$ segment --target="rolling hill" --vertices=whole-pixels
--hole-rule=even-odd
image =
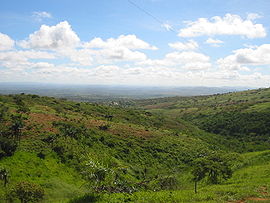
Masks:
[[[268,172],[270,161],[269,157],[268,128],[270,93],[269,88],[249,91],[197,97],[177,97],[135,101],[133,107],[110,106],[80,102],[74,102],[63,99],[33,95],[0,95],[0,169],[8,170],[8,183],[0,187],[1,200],[19,201],[15,191],[17,185],[22,182],[28,182],[40,186],[44,191],[43,201],[48,202],[223,202],[243,200],[251,201],[255,198],[264,200],[269,198],[268,192],[270,176]],[[202,179],[198,184],[198,193],[194,194],[194,163],[202,158],[207,159],[215,154],[214,165],[219,158],[225,166],[227,161],[220,158],[228,157],[233,177],[219,179],[218,184],[209,182],[211,176]],[[235,124],[235,131],[227,126],[231,123]],[[260,131],[252,131],[262,126],[266,128]],[[220,122],[226,127],[219,127]]]

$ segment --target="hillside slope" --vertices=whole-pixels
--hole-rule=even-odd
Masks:
[[[192,123],[199,128],[208,132],[221,135],[229,141],[227,142],[235,143],[235,151],[253,151],[269,149],[270,145],[270,95],[270,88],[266,88],[264,89],[252,90],[246,91],[212,95],[208,96],[186,97],[178,97],[136,101],[136,105],[141,108],[154,112],[158,112],[161,114],[177,119],[183,119]]]
[[[86,103],[77,103],[53,98],[22,94],[16,95],[0,96],[0,128],[1,140],[0,167],[6,169],[9,173],[9,180],[8,187],[0,189],[2,201],[6,195],[18,182],[25,181],[31,182],[41,185],[45,190],[45,198],[47,202],[63,201],[92,190],[99,192],[130,192],[146,190],[161,190],[165,188],[185,188],[192,182],[191,180],[180,183],[190,169],[191,162],[203,153],[208,153],[214,150],[226,149],[219,142],[218,136],[206,133],[184,122],[182,123],[174,119],[144,111]],[[173,181],[168,183],[167,179]]]
[[[233,151],[242,151],[267,149],[268,142],[260,140],[268,134],[256,134],[257,141],[251,133],[252,140],[247,139],[244,135],[227,135],[222,133],[216,134],[202,126],[214,115],[223,115],[232,111],[241,115],[247,112],[252,113],[256,112],[268,115],[269,89],[263,89],[229,94],[199,97],[175,98],[167,98],[156,100],[144,100],[137,103],[147,110],[132,108],[114,107],[96,104],[71,102],[66,100],[34,95],[0,95],[0,173],[5,169],[8,173],[8,183],[0,187],[0,195],[1,201],[14,200],[19,201],[13,191],[20,182],[27,182],[39,185],[45,190],[44,202],[201,202],[219,202],[236,201],[244,199],[250,201],[254,198],[269,199],[268,191],[270,178],[268,171],[270,162],[269,151],[246,153],[239,155]],[[204,164],[215,170],[223,170],[217,163],[228,164],[221,157],[230,158],[230,166],[234,176],[220,179],[217,184],[210,183],[211,173],[208,178],[204,178],[198,182],[198,193],[194,194],[194,178],[193,171],[197,160],[206,160]],[[268,118],[256,119],[260,125],[266,122]],[[246,126],[249,121],[244,119],[240,125]],[[215,162],[211,166],[211,160],[207,158],[213,156]],[[242,143],[246,148],[238,150]]]

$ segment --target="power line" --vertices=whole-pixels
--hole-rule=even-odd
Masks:
[[[132,1],[130,0],[128,0],[128,2],[141,11],[147,15],[151,17],[160,24],[161,24],[161,26],[165,28],[167,30],[172,31],[176,33],[178,33],[178,32],[174,30],[171,26],[163,22],[155,16],[153,15],[149,12],[144,9]]]
[[[163,22],[155,16],[153,15],[149,12],[144,9],[132,1],[130,0],[128,0],[128,2],[139,10],[146,14],[147,15],[151,17],[163,27],[168,31],[171,31],[177,34],[179,33],[175,30],[174,30],[172,26],[168,24]],[[198,50],[203,54],[204,54],[202,49],[198,46],[197,49]],[[201,84],[202,84],[204,79],[202,76]],[[188,41],[186,40],[184,40],[185,42],[188,43]]]
[[[173,27],[168,24],[165,23],[161,20],[155,16],[153,15],[149,12],[144,9],[135,3],[131,0],[128,0],[129,3],[147,15],[151,17],[163,27],[167,30],[170,31],[174,32],[174,33],[178,34],[178,32],[174,29],[173,28]],[[197,47],[197,51],[198,50],[202,53],[204,53],[204,51],[199,47]],[[186,40],[182,40],[185,41],[187,43],[188,41]]]

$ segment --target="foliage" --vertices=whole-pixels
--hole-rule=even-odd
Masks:
[[[44,189],[40,186],[36,184],[28,182],[20,182],[16,184],[13,191],[16,196],[22,203],[33,202],[37,202],[43,199],[44,197]]]
[[[269,125],[270,111],[270,88],[253,90],[205,96],[183,97],[175,97],[136,101],[136,105],[152,112],[158,112],[176,119],[183,119],[205,131],[216,134],[221,135],[224,140],[222,145],[227,145],[232,150],[240,152],[263,150],[269,149],[270,145],[269,135],[270,129]]]
[[[5,188],[8,182],[9,174],[6,168],[4,168],[0,167],[0,180],[2,180],[4,184],[3,184],[4,186]]]
[[[270,124],[269,126],[270,121],[269,112],[252,112],[250,113],[235,111],[231,112],[221,112],[217,114],[206,116],[199,125],[203,129],[207,131],[225,136],[242,137],[255,137],[257,141],[259,139],[267,141],[270,134]]]
[[[17,142],[13,139],[7,137],[1,136],[0,137],[0,159],[7,156],[11,156],[13,155],[17,148]]]
[[[215,184],[220,183],[223,179],[225,180],[229,179],[232,175],[231,162],[230,158],[226,155],[224,155],[220,152],[211,152],[207,154],[204,154],[200,157],[194,160],[192,164],[193,166],[192,174],[193,176],[193,180],[196,182],[203,180],[201,179],[207,178],[208,182]]]
[[[69,137],[75,138],[75,139],[80,137],[83,133],[85,133],[86,130],[84,126],[80,126],[70,122],[54,122],[53,125],[59,129],[62,135]]]
[[[70,200],[69,203],[86,203],[97,202],[99,198],[100,197],[96,194],[92,193],[90,194],[86,194],[80,197],[76,197]]]
[[[159,186],[160,184],[160,189],[163,190],[170,190],[177,189],[177,187],[179,184],[178,179],[177,181],[176,177],[170,176],[162,178],[161,177],[158,181]]]
[[[15,114],[11,116],[11,122],[12,122],[9,128],[10,130],[10,135],[16,139],[16,140],[20,140],[20,139],[22,135],[22,129],[24,126],[25,125],[24,120],[25,118],[21,115],[23,114]]]
[[[32,95],[0,95],[0,104],[3,114],[0,124],[0,136],[14,141],[18,146],[9,156],[4,155],[0,161],[1,166],[8,170],[10,175],[8,187],[14,188],[18,182],[30,182],[40,185],[45,189],[44,198],[46,202],[64,202],[70,200],[80,202],[94,201],[103,202],[220,202],[229,200],[245,198],[245,195],[258,194],[253,192],[262,184],[267,184],[269,177],[266,169],[270,160],[267,153],[252,156],[248,154],[243,155],[243,160],[233,161],[233,157],[230,151],[235,151],[235,146],[239,147],[241,142],[257,149],[268,144],[262,144],[263,139],[267,143],[266,137],[268,130],[267,121],[268,109],[265,101],[267,97],[260,99],[259,92],[253,92],[240,101],[235,93],[202,97],[176,98],[159,99],[167,104],[156,109],[141,110],[132,108],[86,103],[77,103],[66,100]],[[224,129],[228,132],[231,128],[226,129],[226,123],[232,119],[236,126],[248,124],[240,137],[238,133],[243,129],[236,129],[236,133],[232,137],[232,133],[224,134],[220,130],[218,135],[211,133],[221,123],[225,125]],[[200,182],[200,193],[193,195],[192,191],[194,178]],[[254,177],[255,165],[264,176]],[[254,134],[250,133],[252,125],[261,129]],[[10,138],[16,134],[21,138],[19,143]],[[0,198],[4,197],[5,189],[0,187]],[[154,107],[155,100],[148,101],[148,107]],[[21,105],[30,109],[26,112],[19,110]],[[246,138],[245,132],[253,139]],[[251,121],[247,121],[248,116],[252,116]],[[248,178],[245,173],[253,176]],[[218,121],[215,124],[215,115]],[[265,129],[261,128],[265,124]]]

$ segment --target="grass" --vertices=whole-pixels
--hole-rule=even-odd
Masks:
[[[46,202],[55,202],[58,198],[59,200],[71,198],[75,195],[83,194],[83,188],[79,188],[84,184],[83,180],[74,169],[68,167],[63,164],[53,155],[46,156],[43,160],[36,155],[38,154],[27,152],[20,151],[15,153],[12,157],[8,157],[1,160],[0,165],[8,170],[10,175],[9,183],[9,187],[21,181],[26,181],[33,182],[39,184],[44,187],[46,192],[45,196]],[[3,199],[3,191],[0,190]]]
[[[270,195],[268,191],[270,187],[270,159],[268,159],[263,162],[260,161],[265,154],[269,154],[269,151],[265,151],[261,152],[255,152],[243,154],[242,157],[247,164],[243,164],[240,168],[236,170],[232,178],[222,184],[216,185],[208,185],[203,182],[199,184],[198,194],[194,194],[193,185],[189,179],[185,180],[185,185],[189,185],[189,189],[185,188],[180,190],[172,191],[159,191],[155,192],[151,191],[138,192],[131,194],[104,194],[97,197],[94,202],[98,202],[103,203],[107,202],[114,203],[126,202],[151,203],[160,203],[173,202],[177,203],[184,202],[182,203],[191,202],[208,202],[206,203],[217,202],[221,203],[224,202],[236,202],[239,200],[244,200],[247,202],[253,202],[263,200],[270,202]],[[75,198],[73,202],[88,202],[83,200],[83,198]],[[87,194],[83,197],[86,198]]]

